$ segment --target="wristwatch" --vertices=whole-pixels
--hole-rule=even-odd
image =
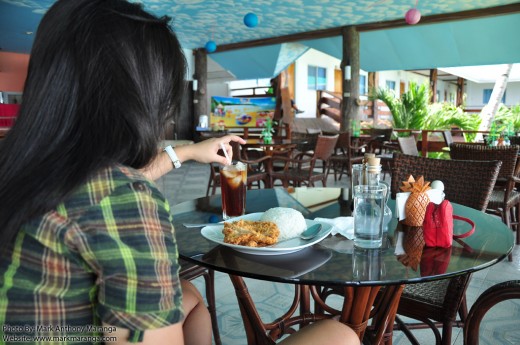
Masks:
[[[174,167],[175,168],[177,169],[181,167],[181,163],[178,158],[176,154],[171,145],[168,145],[162,150],[167,153],[171,160]]]

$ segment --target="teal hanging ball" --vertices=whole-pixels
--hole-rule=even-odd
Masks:
[[[244,20],[243,18],[244,23],[247,27],[252,28],[256,27],[258,24],[258,18],[256,14],[252,13],[248,13],[244,16]]]
[[[217,47],[216,43],[214,41],[210,40],[205,44],[205,48],[208,53],[212,53],[216,51]]]

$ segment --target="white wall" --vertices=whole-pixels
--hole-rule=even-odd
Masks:
[[[304,113],[298,114],[298,117],[316,117],[316,90],[309,90],[307,83],[308,65],[327,68],[327,85],[326,90],[333,91],[334,89],[334,69],[340,65],[340,60],[313,49],[310,49],[298,59],[295,64],[295,102],[299,109],[304,111]]]
[[[466,107],[469,109],[481,108],[486,104],[483,104],[483,89],[493,89],[495,83],[476,83],[469,81],[467,81],[464,92],[467,94],[466,103]],[[520,82],[508,82],[506,90],[505,105],[510,106],[520,104]]]
[[[182,49],[186,59],[188,67],[186,73],[186,80],[192,80],[194,72],[194,61],[193,50],[189,49],[184,49],[185,48]]]

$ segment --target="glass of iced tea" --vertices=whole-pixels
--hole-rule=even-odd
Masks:
[[[240,162],[233,162],[233,164],[222,166],[220,166],[221,191],[222,199],[223,219],[226,220],[235,217],[245,215],[245,204],[247,180],[247,165]]]

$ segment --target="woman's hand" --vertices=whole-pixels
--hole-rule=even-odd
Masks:
[[[225,165],[229,163],[224,156],[217,154],[223,145],[231,160],[232,158],[232,148],[230,144],[233,141],[241,144],[245,144],[245,140],[238,136],[234,135],[227,135],[219,138],[213,138],[202,141],[196,144],[182,146],[175,148],[178,157],[181,162],[189,160],[194,160],[203,163],[217,163]]]
[[[228,164],[227,158],[216,153],[221,149],[221,145],[223,146],[231,159],[232,159],[232,148],[230,144],[231,141],[237,142],[241,144],[245,144],[245,140],[238,136],[234,135],[228,135],[221,137],[208,139],[195,144],[181,146],[174,148],[176,154],[180,162],[182,163],[189,160],[194,160],[203,163],[217,163],[225,165]],[[170,157],[164,152],[159,152],[156,158],[146,167],[141,170],[146,177],[152,180],[156,180],[173,169],[173,166]]]

